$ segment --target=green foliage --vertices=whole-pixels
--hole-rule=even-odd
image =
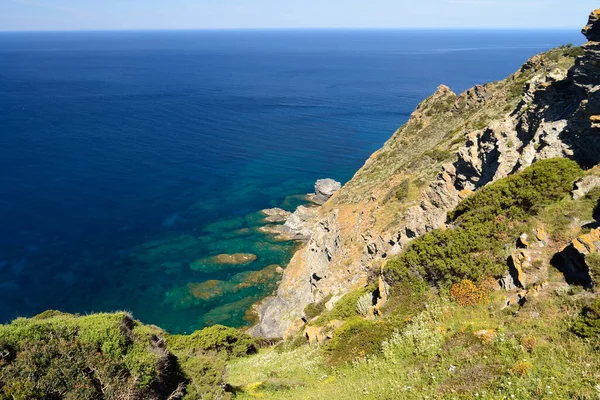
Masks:
[[[402,323],[396,319],[384,320],[366,320],[359,317],[354,317],[346,322],[342,327],[335,331],[333,338],[324,344],[324,350],[329,356],[328,362],[333,365],[340,364],[362,358],[366,356],[376,354],[381,352],[381,346],[382,342],[391,337],[395,330],[401,327]]]
[[[586,263],[589,268],[589,274],[593,282],[596,287],[600,286],[600,253],[592,253],[586,256]]]
[[[200,356],[194,356],[188,357],[180,355],[179,359],[182,366],[188,379],[184,400],[209,399],[220,399],[224,398],[224,391],[222,387],[226,371],[226,361],[221,358],[215,358]]]
[[[387,262],[385,273],[386,278],[393,283],[408,282],[417,290],[423,290],[426,281],[446,287],[465,279],[477,282],[484,276],[499,276],[505,271],[507,254],[505,246],[517,239],[524,223],[544,206],[565,196],[572,188],[573,182],[583,173],[574,161],[563,159],[551,159],[538,162],[520,173],[498,181],[482,189],[473,196],[461,202],[449,216],[455,224],[455,229],[436,230],[414,240],[408,248],[399,256]]]
[[[367,293],[373,293],[375,290],[375,286],[371,285],[356,291],[352,292],[345,295],[336,303],[331,311],[323,314],[314,321],[314,325],[323,326],[332,320],[345,320],[359,315],[357,309],[357,303],[360,297]]]
[[[160,340],[151,328],[142,326],[127,313],[101,314],[79,317],[54,311],[50,311],[29,319],[20,318],[7,325],[0,326],[0,399],[74,399],[117,398],[129,393],[133,396],[152,397],[157,395],[156,388],[170,392],[183,380],[178,374],[176,366],[167,367],[165,361],[169,354],[160,344]]]
[[[304,314],[307,319],[310,320],[320,315],[325,309],[325,304],[331,299],[332,295],[329,295],[324,298],[319,301],[320,302],[312,303],[308,304],[304,309]]]
[[[555,62],[560,60],[561,57],[574,58],[578,57],[583,56],[584,52],[583,48],[579,46],[574,46],[571,44],[567,44],[561,46],[546,53],[546,56],[551,60]]]
[[[574,181],[582,175],[582,170],[573,160],[555,158],[540,161],[521,172],[503,179],[483,188],[475,195],[461,202],[449,215],[450,219],[456,221],[462,226],[488,222],[499,216],[504,216],[514,219],[525,219],[530,215],[538,212],[542,207],[560,199],[572,190]]]
[[[191,352],[218,353],[228,357],[239,357],[251,354],[256,353],[257,349],[256,341],[249,335],[238,329],[227,327],[220,325],[216,325],[197,331],[188,336],[179,335],[170,336],[168,340],[170,348],[175,352],[183,350]]]
[[[583,307],[581,314],[574,324],[573,327],[573,332],[582,337],[589,338],[600,338],[600,298],[596,298],[590,305]]]
[[[188,380],[185,399],[193,400],[200,399],[220,399],[224,397],[223,383],[226,370],[226,364],[229,359],[256,353],[258,345],[254,339],[240,330],[219,325],[214,326],[197,331],[189,335],[173,335],[166,337],[169,348],[177,358],[185,375]]]
[[[369,315],[370,309],[373,305],[373,295],[370,293],[364,293],[357,301],[357,311],[361,316],[366,317]]]
[[[410,180],[408,179],[404,179],[398,186],[394,191],[394,196],[397,201],[403,201],[407,199],[409,195],[410,185]]]

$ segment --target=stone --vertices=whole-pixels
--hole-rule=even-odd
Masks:
[[[592,12],[589,17],[588,23],[582,30],[583,35],[590,41],[600,41],[600,8]]]
[[[261,210],[261,213],[267,216],[265,219],[266,222],[275,223],[280,222],[284,222],[288,219],[291,214],[291,213],[287,211],[280,208],[270,208],[272,209],[267,209]]]
[[[224,269],[228,266],[244,266],[257,260],[257,256],[255,254],[247,253],[237,253],[235,254],[221,254],[214,256],[203,258],[190,263],[190,268],[195,271],[212,272]]]
[[[320,345],[324,344],[327,338],[324,328],[315,326],[307,326],[305,329],[304,334],[308,340],[310,345],[314,346],[315,345]]]
[[[529,238],[527,234],[526,233],[522,233],[524,234],[521,234],[518,240],[518,243],[519,247],[526,248],[530,247]]]
[[[536,239],[544,244],[546,243],[547,239],[547,233],[544,227],[540,227],[536,229]]]
[[[260,232],[274,236],[275,239],[279,241],[290,241],[294,240],[301,241],[305,241],[309,239],[312,233],[311,222],[315,216],[317,211],[316,207],[300,206],[287,217],[284,224],[274,225],[268,225],[257,228]]]
[[[600,176],[592,175],[588,175],[575,183],[576,189],[571,192],[573,200],[578,200],[586,196],[589,192],[598,187],[600,187]]]
[[[323,204],[337,191],[342,187],[341,183],[329,178],[325,179],[320,179],[316,181],[315,188],[315,193],[311,200],[318,204]]]

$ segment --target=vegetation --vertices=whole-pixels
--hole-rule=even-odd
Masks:
[[[164,347],[164,343],[151,328],[134,321],[128,313],[100,314],[81,317],[55,312],[47,312],[33,319],[18,319],[9,325],[0,326],[0,398],[12,399],[115,398],[124,393],[132,393],[133,398],[143,396],[150,398],[175,391],[183,379],[175,365],[169,365],[169,354]]]
[[[314,318],[321,314],[325,309],[325,307],[326,303],[330,300],[332,296],[330,295],[329,295],[318,302],[309,304],[305,307],[304,312],[305,317],[309,320]]]
[[[352,399],[356,398],[377,399],[508,399],[512,398],[555,399],[595,399],[598,395],[598,374],[600,362],[595,344],[570,332],[570,325],[579,308],[573,299],[554,295],[528,303],[514,316],[495,306],[499,294],[494,294],[491,299],[473,306],[465,307],[441,298],[433,302],[423,311],[414,316],[380,345],[378,351],[348,363],[328,364],[324,348],[306,346],[289,352],[277,352],[266,348],[256,355],[232,361],[228,368],[228,383],[235,387],[235,399]],[[367,331],[370,324],[372,334],[376,334],[379,327],[374,321],[364,323],[353,323],[351,329],[358,335]],[[530,318],[532,312],[541,313],[539,318]]]
[[[21,399],[26,400],[47,399],[152,399],[180,398],[185,394],[186,399],[210,399],[223,398],[226,360],[255,353],[258,346],[252,337],[238,330],[221,326],[214,326],[187,336],[176,335],[170,336],[159,329],[144,325],[133,319],[129,313],[97,314],[81,317],[54,311],[48,311],[29,319],[20,318],[7,325],[0,325],[0,399]]]
[[[600,298],[596,298],[592,303],[584,307],[583,308],[581,314],[573,326],[573,331],[578,335],[585,338],[593,338],[600,339]]]
[[[589,268],[589,273],[593,283],[596,287],[600,286],[600,253],[591,253],[586,258],[586,263]]]
[[[360,315],[357,309],[358,300],[364,295],[369,293],[372,297],[375,290],[375,286],[369,286],[360,290],[353,292],[347,294],[338,301],[334,306],[332,310],[324,313],[312,323],[317,326],[325,326],[329,321],[336,320],[346,320]]]
[[[174,351],[184,350],[195,352],[200,352],[217,354],[229,357],[239,357],[251,354],[256,353],[257,349],[257,344],[254,338],[236,329],[219,325],[215,325],[195,332],[189,335],[173,335],[168,338],[169,347]]]
[[[528,220],[541,211],[543,207],[564,197],[572,188],[574,181],[583,173],[575,162],[564,159],[551,159],[538,162],[522,172],[501,180],[480,190],[473,196],[461,202],[449,216],[451,222],[455,225],[454,229],[436,230],[413,241],[406,251],[387,263],[385,275],[391,283],[405,281],[412,282],[416,289],[424,290],[427,282],[447,287],[466,279],[475,282],[486,276],[499,276],[505,272],[507,254],[505,244],[516,240]]]

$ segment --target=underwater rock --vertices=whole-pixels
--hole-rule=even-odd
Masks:
[[[244,218],[239,217],[230,219],[220,220],[205,226],[203,229],[204,232],[215,233],[221,233],[225,232],[234,231],[243,228],[245,224]]]
[[[191,269],[196,271],[211,272],[222,270],[228,266],[244,266],[257,260],[257,255],[250,253],[237,253],[235,254],[220,254],[215,256],[203,258],[193,262],[189,265]]]
[[[236,274],[232,279],[226,281],[218,280],[209,280],[202,282],[193,282],[181,287],[170,290],[166,295],[166,301],[172,304],[177,308],[192,308],[204,302],[213,300],[243,291],[250,288],[275,286],[276,282],[276,278],[281,274],[281,267],[275,263],[257,271],[248,271]]]
[[[130,255],[136,261],[157,265],[174,260],[187,258],[192,259],[199,256],[201,246],[203,242],[198,238],[188,235],[183,235],[166,239],[147,242],[137,246],[133,250]]]
[[[266,222],[274,223],[281,222],[285,222],[291,214],[291,213],[287,211],[280,208],[270,208],[272,209],[267,209],[261,210],[261,213],[265,214],[267,216],[265,219]]]

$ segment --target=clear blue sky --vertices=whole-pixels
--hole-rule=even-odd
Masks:
[[[579,28],[583,26],[590,11],[600,6],[599,1],[583,0],[0,0],[0,31],[29,30],[98,30],[131,29],[218,29],[261,28],[535,28]]]

